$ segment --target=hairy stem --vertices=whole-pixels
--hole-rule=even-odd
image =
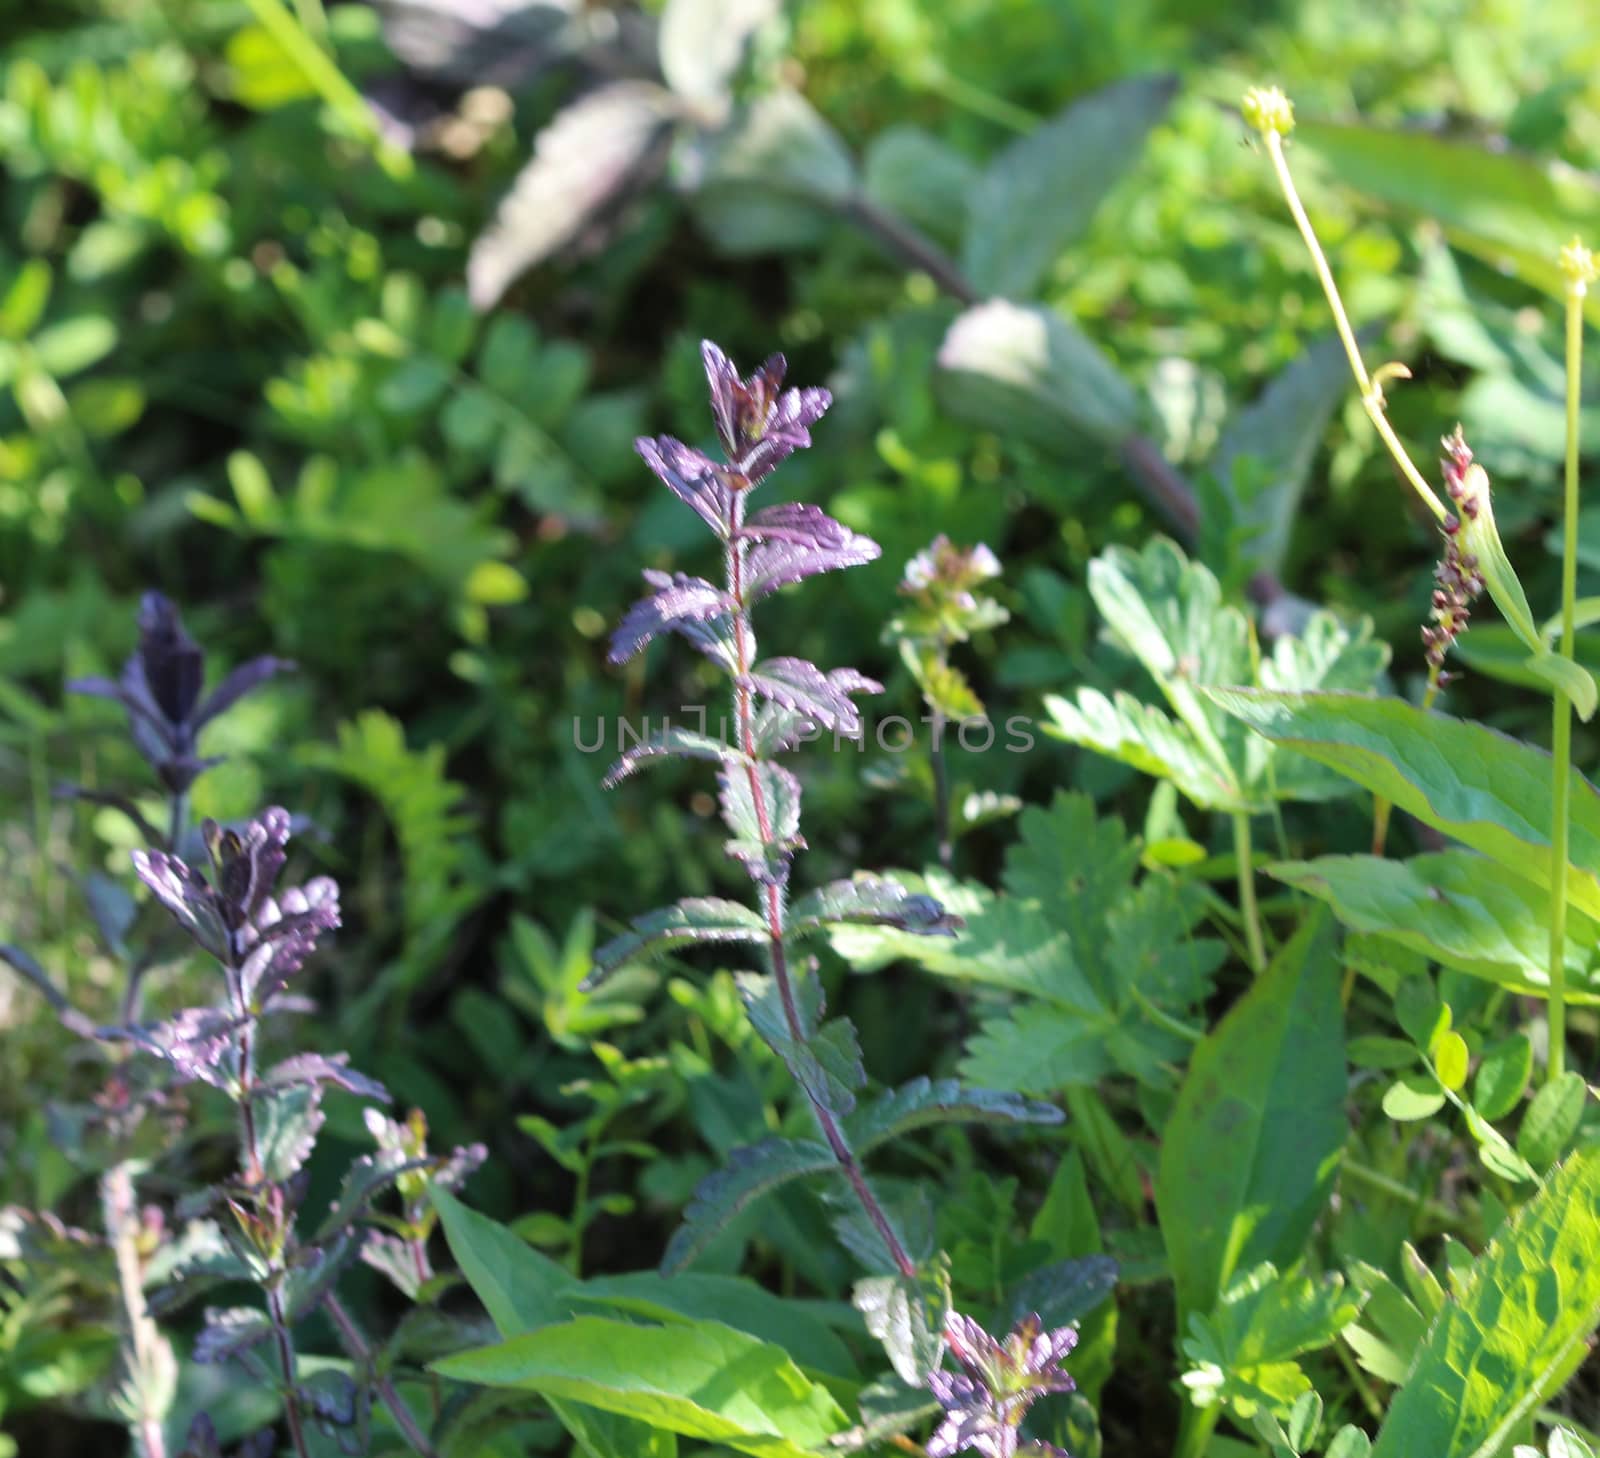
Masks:
[[[101,1190],[105,1224],[112,1243],[127,1338],[128,1392],[135,1405],[129,1428],[137,1447],[138,1458],[167,1458],[163,1422],[166,1411],[157,1394],[163,1365],[172,1363],[165,1341],[150,1315],[143,1288],[143,1276],[137,1244],[139,1226],[132,1165],[124,1160],[111,1168],[102,1178]]]
[[[1437,519],[1443,521],[1449,512],[1409,457],[1386,417],[1381,382],[1369,375],[1329,265],[1293,181],[1283,149],[1282,137],[1274,130],[1264,133],[1264,140],[1274,171],[1291,213],[1305,243],[1334,318],[1335,326],[1360,390],[1363,407],[1402,474]]]
[[[1553,816],[1551,838],[1551,872],[1547,1073],[1550,1080],[1560,1079],[1565,1070],[1565,951],[1568,891],[1570,770],[1571,766],[1572,703],[1567,694],[1558,688],[1553,700]],[[1575,278],[1568,285],[1566,300],[1566,420],[1560,653],[1570,661],[1575,657],[1575,620],[1579,495],[1578,465],[1584,283]]]
[[[371,1348],[357,1324],[336,1295],[329,1295],[323,1306],[339,1333],[341,1340],[352,1360],[364,1369],[370,1382],[389,1411],[404,1438],[422,1458],[438,1458],[437,1452],[394,1387],[388,1376],[378,1370]]]
[[[1256,893],[1251,834],[1248,813],[1238,812],[1232,816],[1234,843],[1241,915],[1244,927],[1251,969],[1258,974],[1264,970],[1267,961]]]
[[[757,765],[751,690],[748,683],[750,631],[749,610],[744,595],[743,493],[734,494],[732,533],[726,552],[726,585],[733,601],[736,666],[733,700],[740,747],[745,757],[750,791],[763,844],[772,843],[771,822]],[[830,1149],[902,1275],[909,1278],[916,1275],[916,1266],[871,1190],[835,1116],[810,1090],[806,1090],[814,1115]],[[784,922],[785,875],[782,881],[765,883],[762,909],[766,921],[770,963],[789,1035],[799,1045],[806,1041],[807,1033],[797,1005],[786,953]]]
[[[953,846],[951,834],[948,766],[943,743],[943,735],[946,724],[945,717],[936,710],[933,717],[930,757],[934,789],[934,811],[938,842],[938,853],[940,864],[947,869],[953,865]]]

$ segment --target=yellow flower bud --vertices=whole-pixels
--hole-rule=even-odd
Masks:
[[[1241,109],[1245,120],[1259,132],[1286,135],[1292,131],[1294,124],[1293,105],[1279,87],[1252,87],[1244,96]]]

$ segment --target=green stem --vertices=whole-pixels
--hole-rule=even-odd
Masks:
[[[1569,697],[1558,689],[1554,696],[1552,745],[1553,761],[1553,817],[1551,839],[1551,876],[1548,1025],[1549,1029],[1548,1076],[1553,1082],[1565,1071],[1565,948],[1567,915],[1572,707]],[[1574,280],[1566,291],[1566,433],[1560,654],[1571,661],[1575,652],[1576,579],[1579,499],[1578,462],[1584,284]]]
[[[1281,135],[1270,130],[1263,136],[1279,185],[1312,259],[1313,266],[1329,304],[1340,339],[1361,392],[1362,406],[1407,481],[1440,522],[1448,515],[1446,507],[1415,466],[1386,418],[1381,381],[1370,376],[1364,365],[1356,338],[1328,263],[1295,186],[1285,158]]]
[[[1413,1206],[1417,1213],[1449,1227],[1459,1223],[1459,1215],[1446,1206],[1423,1195],[1417,1190],[1371,1167],[1346,1158],[1340,1165],[1341,1174],[1395,1199]]]
[[[1233,814],[1234,843],[1241,914],[1244,926],[1251,970],[1259,975],[1266,966],[1266,955],[1256,894],[1249,816],[1244,811]]]
[[[1172,1458],[1198,1458],[1205,1452],[1222,1412],[1221,1405],[1214,1403],[1203,1408],[1185,1406]]]

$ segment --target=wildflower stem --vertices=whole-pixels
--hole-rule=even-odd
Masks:
[[[388,1376],[377,1368],[371,1348],[359,1327],[336,1295],[330,1295],[325,1302],[325,1308],[352,1360],[363,1368],[405,1439],[422,1458],[437,1458],[437,1452],[396,1390]]]
[[[948,868],[953,864],[953,847],[951,835],[948,767],[943,742],[946,719],[935,710],[933,718],[930,757],[934,788],[934,810],[938,839],[938,853],[941,866]]]
[[[1567,916],[1572,707],[1569,696],[1558,688],[1553,697],[1553,813],[1551,837],[1551,873],[1547,1074],[1552,1081],[1560,1078],[1565,1071],[1565,949]],[[1578,533],[1579,489],[1578,473],[1583,307],[1587,281],[1570,273],[1566,297],[1566,423],[1560,654],[1572,661],[1575,652],[1576,556]]]
[[[754,732],[752,694],[748,683],[750,642],[749,610],[744,591],[743,493],[734,494],[732,533],[726,552],[727,589],[734,603],[735,676],[733,687],[733,701],[740,748],[744,753],[752,800],[763,844],[772,843],[771,823],[760,773]],[[915,1278],[916,1266],[872,1192],[833,1112],[807,1089],[813,1113],[829,1147],[902,1276]],[[806,1028],[798,1010],[786,950],[783,918],[787,876],[764,884],[763,909],[766,921],[770,963],[789,1036],[797,1045],[806,1043]]]
[[[1314,269],[1330,306],[1335,325],[1360,390],[1363,407],[1402,474],[1440,522],[1449,514],[1444,504],[1416,468],[1386,417],[1381,383],[1369,375],[1329,265],[1297,191],[1284,154],[1282,136],[1273,129],[1262,134],[1279,185],[1311,257]]]
[[[1266,967],[1266,955],[1255,886],[1251,833],[1248,813],[1236,812],[1232,818],[1240,907],[1251,969],[1258,974]]]
[[[101,1187],[105,1223],[111,1238],[124,1317],[128,1328],[128,1391],[136,1407],[130,1423],[138,1458],[167,1458],[162,1420],[164,1415],[158,1396],[163,1356],[170,1365],[171,1353],[162,1353],[165,1342],[150,1315],[143,1291],[143,1277],[138,1249],[138,1212],[131,1164],[123,1160],[106,1172]]]

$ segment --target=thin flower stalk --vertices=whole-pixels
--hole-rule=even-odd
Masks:
[[[1576,581],[1579,499],[1579,431],[1584,298],[1598,271],[1593,254],[1575,239],[1560,255],[1565,281],[1566,397],[1560,654],[1571,662],[1575,656],[1576,618]],[[1553,1082],[1565,1072],[1565,954],[1568,890],[1572,709],[1571,697],[1558,687],[1553,698],[1551,877],[1549,940],[1549,1027],[1548,1076]]]

